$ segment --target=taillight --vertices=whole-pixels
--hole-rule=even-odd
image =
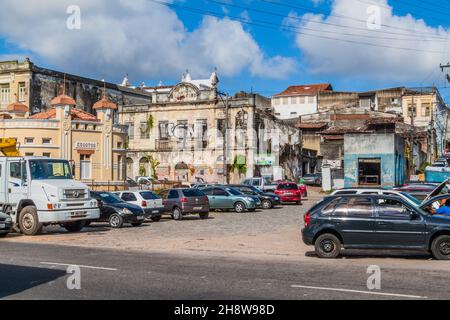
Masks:
[[[146,201],[142,201],[141,206],[143,207],[147,207],[147,202]]]
[[[281,195],[281,191],[279,190],[275,190],[275,194],[279,195],[280,193]]]
[[[188,201],[189,200],[185,197],[184,196],[181,200],[182,203],[187,203]]]
[[[311,215],[310,213],[306,213],[304,216],[304,222],[306,227],[309,226],[311,219]]]

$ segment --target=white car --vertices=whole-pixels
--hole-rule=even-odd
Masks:
[[[144,210],[146,217],[150,219],[155,222],[160,221],[161,217],[164,212],[164,206],[161,198],[151,191],[146,191],[143,190],[139,191],[124,191],[116,193],[123,201],[140,206]]]

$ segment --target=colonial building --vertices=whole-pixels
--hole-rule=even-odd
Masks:
[[[76,108],[93,114],[97,113],[93,106],[102,96],[104,82],[75,75],[67,74],[37,66],[28,59],[23,62],[13,61],[6,61],[0,62],[0,111],[6,111],[7,106],[17,101],[26,105],[29,109],[30,114],[38,113],[52,108],[51,102],[53,98],[59,94],[59,91],[64,83],[66,93],[74,99]],[[127,86],[128,80],[126,77],[122,84],[105,83],[108,96],[115,104],[119,105],[139,103],[147,103],[151,101],[151,94],[138,88]]]
[[[75,169],[75,178],[80,180],[102,182],[124,181],[126,177],[125,171],[127,128],[113,123],[113,112],[117,109],[117,105],[108,99],[105,92],[103,98],[93,105],[97,116],[78,108],[75,100],[66,94],[63,88],[62,94],[52,99],[49,110],[29,116],[29,107],[23,102],[17,101],[7,106],[0,114],[0,132],[2,138],[16,138],[20,146],[18,151],[25,156],[44,156],[65,159],[72,161]]]
[[[333,91],[331,84],[313,84],[311,85],[306,85],[290,86],[284,91],[272,97],[272,105],[275,115],[280,119],[289,119],[298,117],[303,115],[312,114],[318,112],[318,104],[319,94],[322,92]]]
[[[146,87],[143,89],[152,94],[152,103],[127,105],[120,108],[120,122],[129,127],[129,148],[127,167],[129,176],[153,175],[160,179],[191,182],[203,180],[209,182],[222,182],[226,181],[237,182],[248,176],[265,175],[281,178],[285,176],[293,177],[298,173],[299,161],[297,156],[300,149],[299,138],[299,130],[276,119],[271,112],[270,99],[254,94],[239,93],[232,98],[221,98],[218,93],[218,78],[215,71],[208,80],[192,80],[188,72],[183,77],[181,83],[171,86]]]

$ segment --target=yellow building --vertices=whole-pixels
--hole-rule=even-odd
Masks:
[[[5,111],[0,112],[0,138],[16,138],[20,146],[20,153],[24,156],[44,156],[71,160],[74,166],[76,179],[101,183],[125,180],[127,127],[113,123],[113,112],[117,109],[117,105],[107,99],[104,92],[103,98],[94,105],[97,116],[91,114],[77,108],[74,99],[64,94],[58,96],[51,101],[51,109],[44,112],[29,116],[29,107],[17,98],[15,103],[8,105]]]

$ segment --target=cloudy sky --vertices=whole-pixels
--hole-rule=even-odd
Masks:
[[[222,90],[232,93],[241,90],[256,91],[268,96],[283,90],[287,85],[325,82],[331,82],[336,90],[366,90],[385,87],[437,85],[445,97],[450,98],[450,90],[446,88],[445,78],[438,65],[450,61],[450,38],[449,29],[450,0],[203,0],[2,0],[0,15],[0,60],[31,58],[37,65],[95,78],[119,82],[127,72],[133,84],[155,85],[161,80],[166,84],[176,83],[187,68],[194,78],[206,78],[217,66]]]

